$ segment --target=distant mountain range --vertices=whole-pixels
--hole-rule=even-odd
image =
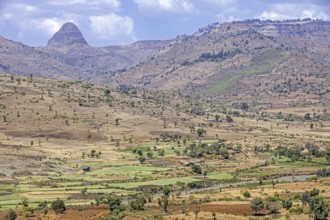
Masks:
[[[69,22],[64,24],[61,28],[48,42],[47,47],[31,47],[0,37],[0,69],[2,72],[13,73],[29,76],[31,75],[61,79],[76,79],[89,80],[97,75],[105,72],[118,70],[132,66],[147,58],[152,54],[156,53],[160,48],[166,45],[169,41],[141,41],[125,46],[91,47],[86,41],[78,28],[75,24]]]
[[[190,95],[223,101],[238,100],[248,100],[252,103],[267,106],[274,105],[301,105],[314,103],[327,104],[330,100],[330,21],[298,20],[284,21],[270,21],[250,20],[220,24],[214,23],[200,29],[191,36],[183,35],[169,41],[141,41],[125,46],[93,47],[88,44],[79,30],[73,23],[66,23],[49,41],[46,47],[34,48],[0,37],[0,69],[4,72],[55,78],[60,79],[78,79],[107,84],[114,86],[122,85],[164,90],[179,90],[183,93]]]

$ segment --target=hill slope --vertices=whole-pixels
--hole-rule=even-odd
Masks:
[[[253,20],[251,21],[227,23],[220,25],[216,23],[203,28],[191,36],[181,36],[175,39],[161,51],[142,63],[126,71],[117,72],[113,78],[113,74],[105,79],[114,84],[126,84],[129,77],[130,84],[147,88],[162,89],[168,90],[179,89],[187,93],[219,99],[223,101],[235,99],[256,100],[279,103],[283,101],[280,96],[288,96],[297,103],[305,99],[314,99],[326,103],[329,99],[329,81],[330,41],[329,37],[330,31],[330,22],[320,21],[300,21],[277,22]]]
[[[0,69],[2,72],[13,73],[29,76],[31,75],[43,77],[50,77],[58,79],[83,79],[87,80],[97,75],[107,71],[111,71],[123,69],[136,64],[142,60],[146,59],[150,55],[154,53],[167,44],[167,41],[141,41],[125,46],[92,47],[87,43],[79,29],[72,23],[66,23],[49,41],[47,46],[35,48],[0,37]]]
[[[330,75],[329,71],[330,55],[330,21],[306,20],[276,21],[267,21],[253,20],[220,24],[216,23],[201,28],[191,36],[182,35],[170,41],[141,41],[125,46],[93,47],[88,44],[77,27],[71,23],[64,24],[62,28],[50,39],[47,47],[33,48],[0,37],[0,70],[9,73],[14,73],[62,79],[78,79],[115,86],[124,85],[140,87],[149,89],[172,90],[179,90],[184,94],[224,102],[248,101],[252,104],[268,108],[274,106],[308,105],[317,103],[326,105],[330,98]]]

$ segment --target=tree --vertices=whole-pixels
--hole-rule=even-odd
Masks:
[[[270,214],[276,214],[281,208],[281,204],[279,202],[275,201],[271,202],[269,202],[268,206],[267,204],[267,209],[268,209]]]
[[[193,211],[193,212],[195,215],[196,220],[198,217],[198,215],[200,211],[200,207],[198,206],[196,206]]]
[[[110,211],[113,212],[115,210],[124,211],[125,208],[121,205],[122,200],[121,199],[119,196],[113,195],[115,196],[112,196],[108,197],[108,202]]]
[[[197,132],[198,137],[202,137],[204,133],[205,135],[206,133],[206,132],[203,128],[199,128],[198,127]]]
[[[104,95],[107,96],[111,94],[111,90],[109,89],[105,89],[104,91]]]
[[[230,115],[226,115],[226,121],[229,123],[233,122],[233,120],[231,116]]]
[[[251,197],[251,195],[249,191],[245,191],[244,190],[243,195],[245,198],[246,199]]]
[[[302,194],[301,196],[301,200],[303,204],[309,203],[312,197],[318,196],[320,191],[319,190],[314,188],[315,189],[310,190],[312,191],[307,191]]]
[[[27,207],[28,207],[29,203],[28,198],[23,197],[21,200],[21,202],[22,206]]]
[[[242,102],[240,105],[240,109],[244,111],[247,111],[249,109],[249,105],[245,102]]]
[[[146,160],[147,159],[143,156],[140,156],[138,159],[141,164],[143,164]]]
[[[229,155],[228,150],[226,147],[221,147],[220,149],[220,153],[224,159],[229,159]]]
[[[282,207],[288,210],[293,206],[293,203],[291,198],[284,200],[282,204],[284,206]]]
[[[212,211],[212,214],[213,220],[216,220],[216,212]]]
[[[310,213],[311,213],[314,219],[315,220],[323,220],[327,219],[327,218],[329,214],[329,203],[323,199],[323,198],[319,196],[315,196],[310,199],[309,205],[310,209]]]
[[[146,199],[144,195],[143,194],[139,194],[137,195],[131,200],[129,204],[130,204],[130,207],[134,210],[144,210],[144,206],[146,202]]]
[[[83,188],[81,191],[81,192],[84,197],[87,193],[87,188]]]
[[[327,146],[326,148],[325,157],[328,163],[330,164],[330,146]]]
[[[192,171],[197,174],[202,174],[202,169],[200,165],[193,165],[192,167]]]
[[[157,151],[159,156],[165,156],[165,150],[163,149],[158,149],[158,151]]]
[[[160,134],[160,138],[161,137],[163,142],[169,141],[170,139],[170,134],[167,132],[163,132]]]
[[[311,116],[310,113],[306,113],[304,117],[305,120],[311,120]]]
[[[170,187],[166,185],[166,186],[163,187],[163,192],[165,196],[169,196],[169,195],[171,191]]]
[[[152,158],[153,156],[153,152],[149,151],[147,153],[148,158]]]
[[[259,197],[255,197],[257,198],[252,199],[250,203],[250,207],[253,212],[255,212],[255,214],[256,214],[264,208],[264,204],[263,200]]]
[[[65,205],[63,200],[59,199],[56,200],[51,203],[51,207],[54,211],[56,214],[60,214],[64,213],[64,212],[66,209]]]
[[[10,209],[8,213],[6,215],[6,219],[9,220],[14,220],[18,217],[17,216],[16,212],[12,209]]]
[[[168,198],[170,196],[165,195],[161,197],[161,200],[159,200],[159,204],[163,206],[163,209],[166,213],[168,211],[168,207],[169,203]]]

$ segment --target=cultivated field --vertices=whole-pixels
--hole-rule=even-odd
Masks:
[[[330,125],[329,106],[319,104],[302,108],[295,107],[278,109],[257,110],[258,106],[240,107],[211,103],[169,92],[165,93],[126,88],[108,88],[76,81],[60,81],[38,78],[0,75],[0,185],[0,219],[4,218],[9,209],[15,209],[19,219],[97,219],[120,214],[109,211],[108,198],[118,194],[126,211],[121,212],[123,219],[263,219],[310,219],[309,207],[299,199],[304,192],[316,188],[324,199],[330,199],[330,177],[316,177],[318,170],[329,167]],[[251,210],[250,203],[256,197],[262,198],[266,204],[271,198],[281,204],[277,211],[271,214],[266,206],[258,212]],[[49,204],[57,199],[63,200],[67,208],[64,214],[54,214]],[[147,200],[143,209],[134,210],[131,204],[137,194],[143,194]],[[292,197],[293,205],[288,209],[282,208],[282,202]],[[48,207],[41,206],[47,200]],[[250,196],[244,196],[244,192],[249,192]],[[164,192],[168,187],[169,193]]]

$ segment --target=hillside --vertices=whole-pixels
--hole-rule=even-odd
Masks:
[[[318,172],[320,168],[328,167],[329,123],[329,108],[314,105],[307,108],[294,108],[262,112],[246,105],[242,105],[232,108],[221,103],[213,103],[206,100],[196,100],[171,92],[147,91],[142,89],[126,88],[122,86],[116,89],[79,81],[62,81],[40,78],[0,74],[0,219],[4,219],[10,208],[16,209],[18,219],[44,217],[51,219],[96,219],[101,215],[107,217],[115,212],[109,212],[108,199],[116,194],[124,200],[126,218],[141,219],[145,217],[151,219],[158,215],[171,219],[178,217],[194,218],[192,212],[195,207],[197,199],[204,216],[209,219],[213,210],[221,218],[237,220],[254,216],[249,207],[250,198],[244,198],[240,195],[246,190],[265,199],[267,195],[278,193],[281,198],[300,194],[307,188],[317,187],[322,190],[322,196],[329,196],[329,179],[309,180],[302,183],[279,183],[292,181],[297,177],[301,181]],[[151,197],[143,210],[131,211],[129,202],[137,193]],[[162,198],[162,189],[166,186],[171,188],[171,198],[168,212],[163,210],[157,201]],[[67,211],[63,214],[55,214],[50,203],[60,198],[66,203]],[[182,210],[176,210],[183,204],[185,200],[190,210],[182,217]],[[229,206],[223,207],[227,197],[233,198]],[[260,181],[269,182],[275,180],[274,187],[269,184],[259,185]],[[287,210],[282,209],[278,214],[284,218]]]
[[[185,93],[223,101],[246,100],[267,107],[271,105],[305,104],[306,99],[313,103],[328,103],[329,99],[330,83],[329,65],[330,61],[329,46],[330,22],[305,20],[280,22],[252,20],[244,22],[236,22],[221,24],[216,23],[203,28],[191,36],[180,36],[173,40],[158,53],[141,63],[125,71],[116,72],[102,78],[113,84],[127,84],[127,79],[130,79],[129,83],[133,85],[146,88],[168,90],[179,89]]]
[[[14,73],[26,76],[34,75],[35,76],[62,79],[79,79],[88,80],[97,75],[110,70],[120,70],[131,66],[138,63],[157,51],[167,43],[167,41],[140,41],[130,45],[122,46],[92,47],[87,43],[79,29],[72,23],[66,23],[49,41],[47,47],[38,47],[34,48],[29,46],[0,37],[0,71],[8,73]]]
[[[330,21],[325,21],[305,19],[306,20],[272,21],[249,20],[242,22],[234,22],[221,24],[215,23],[202,28],[191,36],[183,35],[168,41],[141,41],[125,46],[92,47],[87,43],[79,29],[72,23],[66,23],[49,41],[46,47],[33,48],[1,37],[0,69],[4,72],[60,79],[77,79],[104,84],[109,84],[115,87],[121,85],[132,86],[149,89],[170,90],[180,90],[182,94],[205,98],[226,103],[246,101],[261,108],[304,106],[312,104],[325,105],[329,102],[330,81],[329,66],[330,61],[329,48]]]

